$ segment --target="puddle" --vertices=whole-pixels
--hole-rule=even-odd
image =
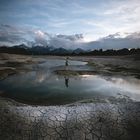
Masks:
[[[121,95],[127,96],[129,98],[133,100],[140,101],[140,80],[133,77],[120,77],[106,76],[94,75],[92,74],[90,75],[82,73],[82,75],[76,75],[72,76],[64,75],[58,75],[52,71],[58,67],[63,66],[64,66],[65,62],[64,60],[50,60],[52,59],[48,60],[44,63],[37,65],[34,67],[34,71],[20,74],[17,74],[9,77],[4,80],[0,81],[0,91],[3,91],[3,95],[2,93],[1,96],[7,97],[23,103],[39,105],[56,105],[67,104],[88,99],[93,99],[98,97],[99,98],[104,99],[108,97],[116,97],[116,98]],[[72,66],[76,66],[74,68],[76,69],[80,67],[81,69],[85,70],[89,69],[86,66],[86,62],[75,61],[71,61],[68,63]]]

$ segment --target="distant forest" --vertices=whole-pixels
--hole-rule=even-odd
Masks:
[[[22,47],[22,48],[15,46],[17,47],[11,47],[1,46],[0,49],[0,53],[4,53],[17,54],[34,55],[58,55],[63,56],[67,55],[74,56],[78,55],[83,56],[98,56],[103,55],[107,56],[120,55],[140,55],[140,48],[135,48],[129,49],[125,48],[117,50],[112,49],[104,50],[103,49],[87,51],[81,49],[77,50],[79,49],[73,50],[67,50],[63,48],[59,48],[51,50],[51,51],[46,48],[45,48],[39,48],[36,50],[33,49],[35,48],[31,48],[25,47],[27,48]]]

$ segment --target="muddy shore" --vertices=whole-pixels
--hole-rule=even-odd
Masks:
[[[86,62],[88,66],[94,67],[95,70],[93,71],[102,74],[107,74],[126,75],[130,75],[140,78],[140,59],[135,59],[138,57],[132,56],[90,56],[83,56],[85,57],[77,56],[72,56],[74,57],[69,57],[69,60],[76,60]],[[6,54],[0,54],[0,79],[6,78],[8,75],[17,74],[15,73],[25,72],[33,70],[34,63],[35,64],[37,64],[45,62],[48,59],[61,59],[65,60],[66,58],[67,57],[55,56],[34,56],[24,55]]]

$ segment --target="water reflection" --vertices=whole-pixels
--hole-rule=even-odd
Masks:
[[[67,77],[65,77],[65,85],[68,89],[69,85],[69,78]]]
[[[90,99],[98,97],[104,99],[107,97],[112,96],[116,97],[119,95],[127,96],[128,97],[135,100],[140,101],[140,80],[132,77],[113,77],[109,76],[91,75],[84,74],[82,75],[70,76],[58,75],[54,73],[52,68],[53,67],[45,65],[48,61],[44,64],[45,66],[43,67],[43,64],[36,66],[34,71],[22,74],[20,74],[14,75],[2,81],[0,81],[0,91],[3,91],[4,93],[2,96],[8,97],[17,100],[28,103],[41,104],[64,104],[82,100],[86,99]],[[55,65],[57,63],[58,65],[58,62],[55,59]]]
[[[50,79],[52,75],[50,69],[46,69],[44,70],[45,69],[41,70],[35,71],[35,78],[36,76],[35,81],[39,83],[46,81],[44,80],[49,80]]]

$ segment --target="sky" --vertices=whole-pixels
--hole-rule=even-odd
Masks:
[[[140,32],[140,0],[0,0],[0,42],[9,43],[15,43],[24,41],[37,42],[45,42],[42,44],[45,44],[48,37],[51,41],[59,38],[59,41],[62,42],[67,39],[71,39],[85,42],[89,42],[98,40],[110,35],[118,33],[122,37],[126,37],[128,34],[133,33]],[[67,40],[66,45],[70,42]],[[17,42],[13,41],[17,40]]]

